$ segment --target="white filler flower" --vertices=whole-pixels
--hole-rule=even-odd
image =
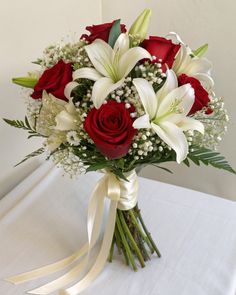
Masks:
[[[161,89],[156,94],[150,83],[144,79],[140,78],[133,79],[133,82],[137,90],[143,105],[146,114],[135,120],[133,126],[138,129],[143,128],[152,128],[160,138],[172,148],[176,153],[178,163],[181,163],[186,157],[188,153],[188,145],[186,137],[183,131],[192,130],[196,130],[204,134],[204,127],[202,123],[192,118],[187,116],[194,102],[195,97],[193,88],[188,84],[179,87],[175,73],[171,70],[167,70],[167,80]]]

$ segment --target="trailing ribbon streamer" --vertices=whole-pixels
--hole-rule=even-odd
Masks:
[[[25,282],[49,275],[65,268],[80,259],[83,258],[80,262],[64,275],[36,289],[26,292],[30,294],[37,294],[46,295],[60,289],[60,295],[74,295],[78,294],[88,287],[99,274],[105,265],[109,252],[113,237],[116,219],[116,211],[118,207],[121,210],[127,210],[131,209],[136,205],[137,201],[138,183],[135,169],[125,174],[128,181],[118,178],[111,172],[105,171],[105,175],[98,182],[92,194],[88,208],[87,228],[88,236],[88,242],[79,250],[72,255],[55,263],[39,268],[35,270],[5,279],[12,283],[17,284]],[[101,225],[103,217],[104,207],[104,202],[106,197],[110,199],[110,204],[108,218],[106,225],[101,248],[94,264],[85,276],[77,283],[71,287],[65,290],[61,290],[66,286],[75,280],[81,272],[85,270],[88,265],[90,252],[96,243],[101,231]]]

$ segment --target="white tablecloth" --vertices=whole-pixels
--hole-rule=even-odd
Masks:
[[[93,285],[83,292],[84,295],[98,294],[105,295],[137,295],[236,295],[236,203],[190,190],[146,179],[140,178],[139,204],[146,222],[162,254],[161,260],[155,257],[142,269],[135,273],[123,263],[122,257],[117,254],[112,264],[108,263]],[[52,167],[49,163],[45,163],[0,201],[0,295],[23,295],[25,290],[29,290],[47,282],[48,278],[16,286],[2,280],[3,278],[51,263],[71,254],[79,248],[86,240],[86,219],[88,198],[96,182],[102,176],[97,173],[92,173],[82,176],[76,181],[61,176],[61,170]]]

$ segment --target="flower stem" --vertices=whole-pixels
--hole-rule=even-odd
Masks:
[[[132,235],[126,222],[122,211],[117,209],[119,217],[122,225],[126,234],[129,239],[134,251],[136,254],[141,266],[144,267],[145,267],[145,263],[142,255],[141,252],[138,247]]]
[[[123,231],[120,219],[118,212],[117,213],[117,217],[116,221],[117,223],[117,227],[119,231],[119,233],[121,237],[121,239],[127,254],[129,258],[131,264],[134,270],[135,271],[139,270],[138,269],[134,258],[128,243],[126,239],[125,235]]]
[[[138,216],[138,218],[148,238],[153,248],[158,256],[159,257],[161,257],[161,254],[152,238],[150,232],[148,231],[146,226],[140,213],[140,210],[136,205],[135,210]]]
[[[132,209],[128,211],[130,216],[132,220],[139,232],[144,241],[146,242],[152,254],[154,251],[154,250],[151,243],[148,238],[143,232],[143,230],[142,230],[140,225],[134,213],[134,210]]]
[[[128,210],[124,210],[117,209],[116,216],[116,223],[112,242],[108,259],[108,261],[112,262],[114,251],[115,244],[117,246],[119,254],[123,254],[125,261],[127,265],[131,265],[134,271],[137,271],[138,269],[136,262],[137,259],[142,267],[145,267],[145,261],[150,260],[150,254],[156,252],[159,257],[162,257],[150,234],[142,218],[140,211],[137,206],[132,209]]]
[[[115,229],[115,234],[114,232],[115,236],[115,239],[119,254],[121,254],[122,250],[122,244],[120,235],[116,224]]]
[[[112,262],[114,250],[115,238],[116,237],[113,237],[112,244],[110,250],[108,261],[111,262]]]
[[[117,226],[116,226],[115,230],[115,234],[116,242],[118,249],[120,255],[122,251],[125,259],[126,265],[129,265],[129,259],[126,251],[124,247],[123,245],[122,247],[122,243],[121,239]]]

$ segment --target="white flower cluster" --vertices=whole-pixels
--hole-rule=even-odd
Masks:
[[[59,44],[51,45],[46,48],[43,53],[43,57],[39,59],[38,59],[36,63],[40,64],[43,68],[49,68],[55,65],[58,61],[62,59],[65,62],[76,63],[80,63],[80,61],[84,54],[83,55],[84,49],[84,45],[86,45],[86,41],[81,41],[74,43]],[[89,62],[89,60],[86,61]],[[84,66],[83,63],[82,66]]]
[[[188,132],[189,136],[191,139],[192,144],[194,144],[214,150],[216,150],[223,137],[227,130],[227,124],[229,120],[228,116],[227,111],[224,106],[223,98],[219,98],[215,97],[214,93],[212,93],[211,100],[209,104],[210,109],[212,109],[212,114],[206,114],[204,109],[194,114],[194,118],[195,118],[203,123],[205,128],[205,133],[202,135],[196,132]]]
[[[59,167],[63,168],[64,172],[70,175],[70,177],[74,177],[80,174],[82,174],[86,172],[86,168],[80,158],[76,156],[70,148],[65,148],[67,149],[58,149],[57,152],[53,153],[52,152],[51,158],[55,164],[56,165]]]
[[[133,143],[129,151],[129,155],[132,155],[136,161],[146,159],[144,158],[155,153],[156,158],[161,158],[164,154],[169,152],[172,149],[166,145],[166,143],[161,140],[152,129],[148,130],[148,131],[144,129],[140,129],[136,135],[133,140]]]
[[[135,67],[136,74],[137,76],[145,79],[151,83],[152,85],[156,83],[158,84],[162,84],[163,80],[164,78],[165,80],[166,75],[162,70],[161,60],[160,59],[158,63],[151,64],[147,62],[145,62],[145,63]],[[155,56],[151,57],[155,60],[156,58]]]
[[[21,90],[21,94],[20,92],[22,99],[23,99],[26,106],[26,114],[31,126],[35,126],[36,122],[37,119],[42,105],[42,101],[40,100],[36,100],[31,97],[32,91],[33,93],[32,89],[22,87]]]

